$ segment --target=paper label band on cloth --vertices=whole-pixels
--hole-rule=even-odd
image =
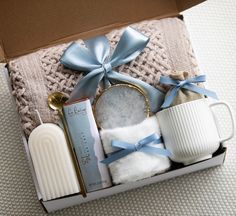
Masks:
[[[110,57],[110,46],[107,37],[101,36],[84,41],[85,47],[75,42],[70,45],[64,53],[60,60],[63,65],[74,70],[85,72],[86,74],[78,83],[71,94],[69,101],[72,101],[83,98],[94,98],[98,87],[101,81],[103,80],[106,86],[116,83],[125,83],[135,85],[142,89],[147,95],[149,99],[152,112],[157,112],[160,108],[161,104],[164,99],[164,93],[150,85],[138,79],[133,78],[129,76],[123,75],[113,70],[114,68],[134,60],[142,51],[146,46],[149,41],[149,38],[129,26],[124,32],[119,41],[112,55]]]
[[[114,140],[113,142],[112,140],[112,146],[118,148],[123,149],[112,154],[107,158],[101,161],[101,163],[107,164],[107,165],[128,155],[132,153],[137,151],[141,151],[150,154],[157,154],[165,156],[170,156],[170,152],[168,150],[160,148],[152,147],[154,146],[150,146],[147,144],[155,143],[153,144],[158,144],[162,143],[162,138],[160,137],[156,134],[153,134],[141,140],[136,144],[131,144],[126,142]]]

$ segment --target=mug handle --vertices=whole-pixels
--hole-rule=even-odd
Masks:
[[[229,140],[234,137],[235,131],[235,120],[233,111],[230,105],[226,102],[222,101],[217,101],[219,102],[215,102],[209,105],[210,108],[215,107],[213,106],[224,105],[226,107],[229,112],[231,120],[231,128],[232,130],[228,137],[224,138],[221,138],[220,141],[222,143],[228,140]]]

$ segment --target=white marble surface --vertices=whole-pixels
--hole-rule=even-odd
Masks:
[[[107,90],[102,93],[96,102],[95,109],[95,118],[99,127],[105,129],[111,129],[119,127],[125,127],[137,124],[143,121],[149,114],[149,109],[147,99],[145,95],[139,90],[135,88],[128,85],[114,85]]]

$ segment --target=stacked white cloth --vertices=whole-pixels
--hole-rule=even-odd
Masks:
[[[150,177],[156,174],[164,172],[170,168],[171,163],[168,157],[162,155],[156,154],[151,154],[145,153],[141,151],[136,151],[116,161],[112,162],[109,166],[114,185],[115,184],[130,182],[139,180]],[[131,126],[122,128],[106,129],[101,130],[100,133],[105,153],[109,154],[118,150],[111,145],[113,140],[117,140],[134,144],[138,143],[141,140],[150,135],[155,133],[161,135],[159,126],[156,118],[157,117],[153,116],[146,119],[142,122],[136,125]],[[156,144],[151,147],[164,148],[164,144]]]

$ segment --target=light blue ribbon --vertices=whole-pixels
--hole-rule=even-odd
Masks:
[[[106,88],[107,87],[112,84],[121,83],[126,83],[138,86],[140,88],[146,93],[149,99],[151,110],[153,112],[157,112],[160,108],[161,104],[164,99],[164,93],[148,84],[140,80],[113,71],[114,68],[129,62],[136,58],[146,46],[149,41],[149,38],[129,26],[123,34],[113,53],[110,58],[110,47],[108,39],[104,36],[101,36],[84,41],[85,47],[75,42],[70,45],[64,53],[60,60],[63,65],[74,70],[85,72],[86,76],[81,79],[76,86],[69,99],[69,102],[81,98],[88,98],[93,99],[96,93],[97,88],[102,80]]]
[[[160,83],[168,85],[176,86],[172,88],[169,95],[168,96],[165,100],[161,108],[165,108],[169,107],[174,100],[177,95],[178,92],[181,88],[189,90],[197,93],[202,94],[206,96],[211,97],[218,100],[218,98],[215,92],[200,87],[192,83],[196,83],[205,82],[206,80],[206,76],[204,75],[199,75],[201,76],[196,76],[196,77],[184,80],[176,80],[171,78],[167,76],[161,76],[160,79]]]
[[[157,134],[153,134],[141,140],[136,144],[131,144],[126,142],[114,140],[113,142],[112,140],[112,146],[118,148],[123,149],[112,154],[107,158],[101,161],[101,163],[103,163],[107,165],[128,155],[132,153],[137,151],[144,152],[150,154],[157,154],[165,156],[169,156],[171,155],[169,151],[165,149],[153,147],[154,146],[149,146],[149,144],[158,144],[162,143],[162,139]]]

